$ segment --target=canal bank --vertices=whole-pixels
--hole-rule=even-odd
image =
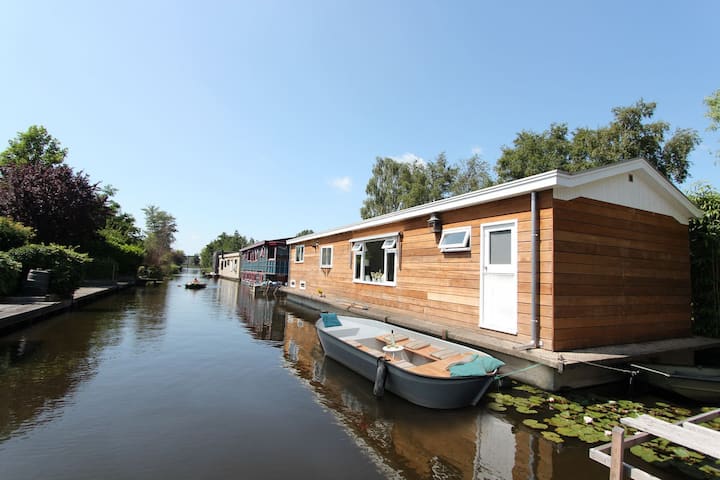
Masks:
[[[111,284],[98,286],[86,286],[78,288],[73,294],[72,298],[52,301],[50,296],[36,296],[6,297],[0,298],[0,334],[13,328],[17,328],[88,303],[128,287],[131,283],[125,282],[119,282]]]
[[[328,294],[302,294],[293,289],[283,288],[287,301],[320,311],[332,311],[378,320],[481,349],[504,361],[506,365],[500,373],[518,381],[549,391],[583,388],[621,381],[631,382],[636,372],[626,367],[630,362],[649,361],[656,363],[693,364],[696,352],[709,349],[720,348],[720,339],[695,336],[637,343],[631,343],[565,351],[551,351],[538,348],[522,350],[514,343],[485,335],[480,331],[457,325],[430,322],[419,319],[405,311],[388,307],[354,302],[350,299]]]

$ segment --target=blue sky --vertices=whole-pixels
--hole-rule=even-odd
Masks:
[[[677,127],[697,129],[704,142],[692,155],[691,181],[706,181],[720,188],[720,171],[710,151],[720,148],[719,134],[707,132],[704,98],[720,87],[717,28],[720,1],[495,2],[469,1],[150,1],[101,2],[11,0],[0,7],[0,146],[33,123],[43,125],[70,150],[66,162],[92,179],[118,188],[116,200],[144,226],[143,206],[153,204],[175,216],[178,226],[176,247],[193,254],[224,231],[264,239],[292,236],[304,228],[320,231],[357,221],[376,156],[435,158],[442,150],[454,162],[478,152],[492,165],[520,130],[544,131],[553,122],[567,122],[570,128],[602,126],[612,120],[611,107],[629,105],[641,98],[658,103],[655,117]]]

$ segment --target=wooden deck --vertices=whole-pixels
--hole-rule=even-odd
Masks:
[[[624,478],[629,478],[637,480],[661,480],[656,477],[638,468],[624,462],[624,450],[638,444],[649,441],[656,437],[660,437],[698,452],[716,458],[720,458],[720,432],[697,425],[697,423],[708,421],[720,416],[720,408],[687,419],[677,424],[672,424],[647,415],[642,415],[635,418],[622,418],[620,422],[642,432],[624,439],[624,429],[618,426],[613,429],[611,443],[592,448],[589,453],[590,458],[610,468],[610,480],[620,480]]]

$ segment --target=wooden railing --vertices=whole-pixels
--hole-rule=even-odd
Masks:
[[[647,415],[642,415],[634,418],[628,417],[620,419],[622,423],[641,432],[625,439],[623,427],[616,426],[612,429],[612,442],[590,449],[589,454],[590,458],[610,468],[610,480],[620,480],[624,478],[629,478],[637,480],[661,480],[656,477],[638,468],[624,462],[624,450],[631,447],[651,440],[656,437],[664,438],[672,442],[716,458],[720,458],[720,432],[696,424],[708,421],[720,415],[720,408],[712,411],[700,414],[674,424],[663,421]]]

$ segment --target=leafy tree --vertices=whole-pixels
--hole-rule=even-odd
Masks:
[[[705,103],[708,108],[706,115],[710,120],[711,122],[708,128],[709,131],[716,131],[720,130],[720,89],[714,92],[713,94],[705,98]],[[716,151],[716,156],[720,157],[720,150]]]
[[[25,226],[6,217],[0,217],[0,251],[6,251],[26,244],[30,242],[34,235],[33,229]]]
[[[17,291],[22,270],[22,264],[12,258],[12,257],[8,252],[0,251],[0,296],[8,296],[13,294]]]
[[[9,147],[0,154],[0,165],[41,164],[48,164],[50,165],[59,164],[63,162],[68,152],[67,148],[61,148],[60,142],[49,134],[47,130],[43,126],[31,125],[26,132],[18,132],[16,138],[8,141]]]
[[[296,237],[298,237],[311,234],[315,232],[311,229],[304,229],[302,230],[296,234]]]
[[[390,158],[377,158],[373,170],[373,174],[366,187],[366,198],[361,209],[361,217],[365,219],[446,198],[459,193],[464,193],[491,185],[492,181],[486,163],[481,161],[477,155],[460,162],[458,166],[449,164],[446,155],[442,151],[433,162],[425,163],[418,161],[411,163],[398,162]]]
[[[214,252],[236,252],[243,248],[256,242],[252,237],[248,238],[241,234],[236,230],[233,235],[229,235],[225,232],[221,233],[218,237],[203,248],[200,254],[200,263],[203,268],[210,268],[212,265],[212,259]]]
[[[389,158],[377,157],[372,171],[372,175],[366,187],[367,197],[364,201],[361,210],[361,217],[365,219],[392,212],[400,209],[403,192],[407,190],[407,185],[412,183],[411,174],[407,165]]]
[[[91,243],[97,238],[97,231],[105,225],[109,212],[103,197],[98,194],[98,185],[91,183],[87,175],[81,172],[75,173],[72,168],[64,164],[57,165],[46,163],[19,163],[0,166],[0,215],[6,216],[36,230],[36,241],[43,243],[54,243],[80,247],[86,251]]]
[[[452,195],[457,195],[467,193],[491,186],[494,182],[490,173],[490,168],[487,162],[480,159],[479,155],[475,155],[459,163],[456,177],[450,188]]]
[[[172,246],[175,240],[174,234],[177,232],[176,220],[173,216],[153,205],[149,205],[143,209],[146,219],[145,240],[146,260],[146,264],[154,266],[168,266],[173,263]]]
[[[720,192],[705,184],[699,184],[687,195],[704,213],[702,218],[690,220],[689,231],[691,256],[692,290],[692,306],[694,325],[694,332],[699,335],[705,335],[720,337]]]
[[[552,124],[550,129],[540,134],[523,130],[513,142],[513,148],[504,147],[496,166],[499,181],[508,181],[555,169],[561,169],[572,172],[635,158],[644,158],[668,178],[681,183],[687,178],[689,167],[688,155],[700,142],[698,134],[692,129],[678,129],[667,139],[671,127],[664,121],[645,122],[653,117],[656,106],[655,102],[645,102],[641,99],[632,106],[613,108],[614,120],[606,126],[597,129],[577,128],[569,139],[567,124]]]

